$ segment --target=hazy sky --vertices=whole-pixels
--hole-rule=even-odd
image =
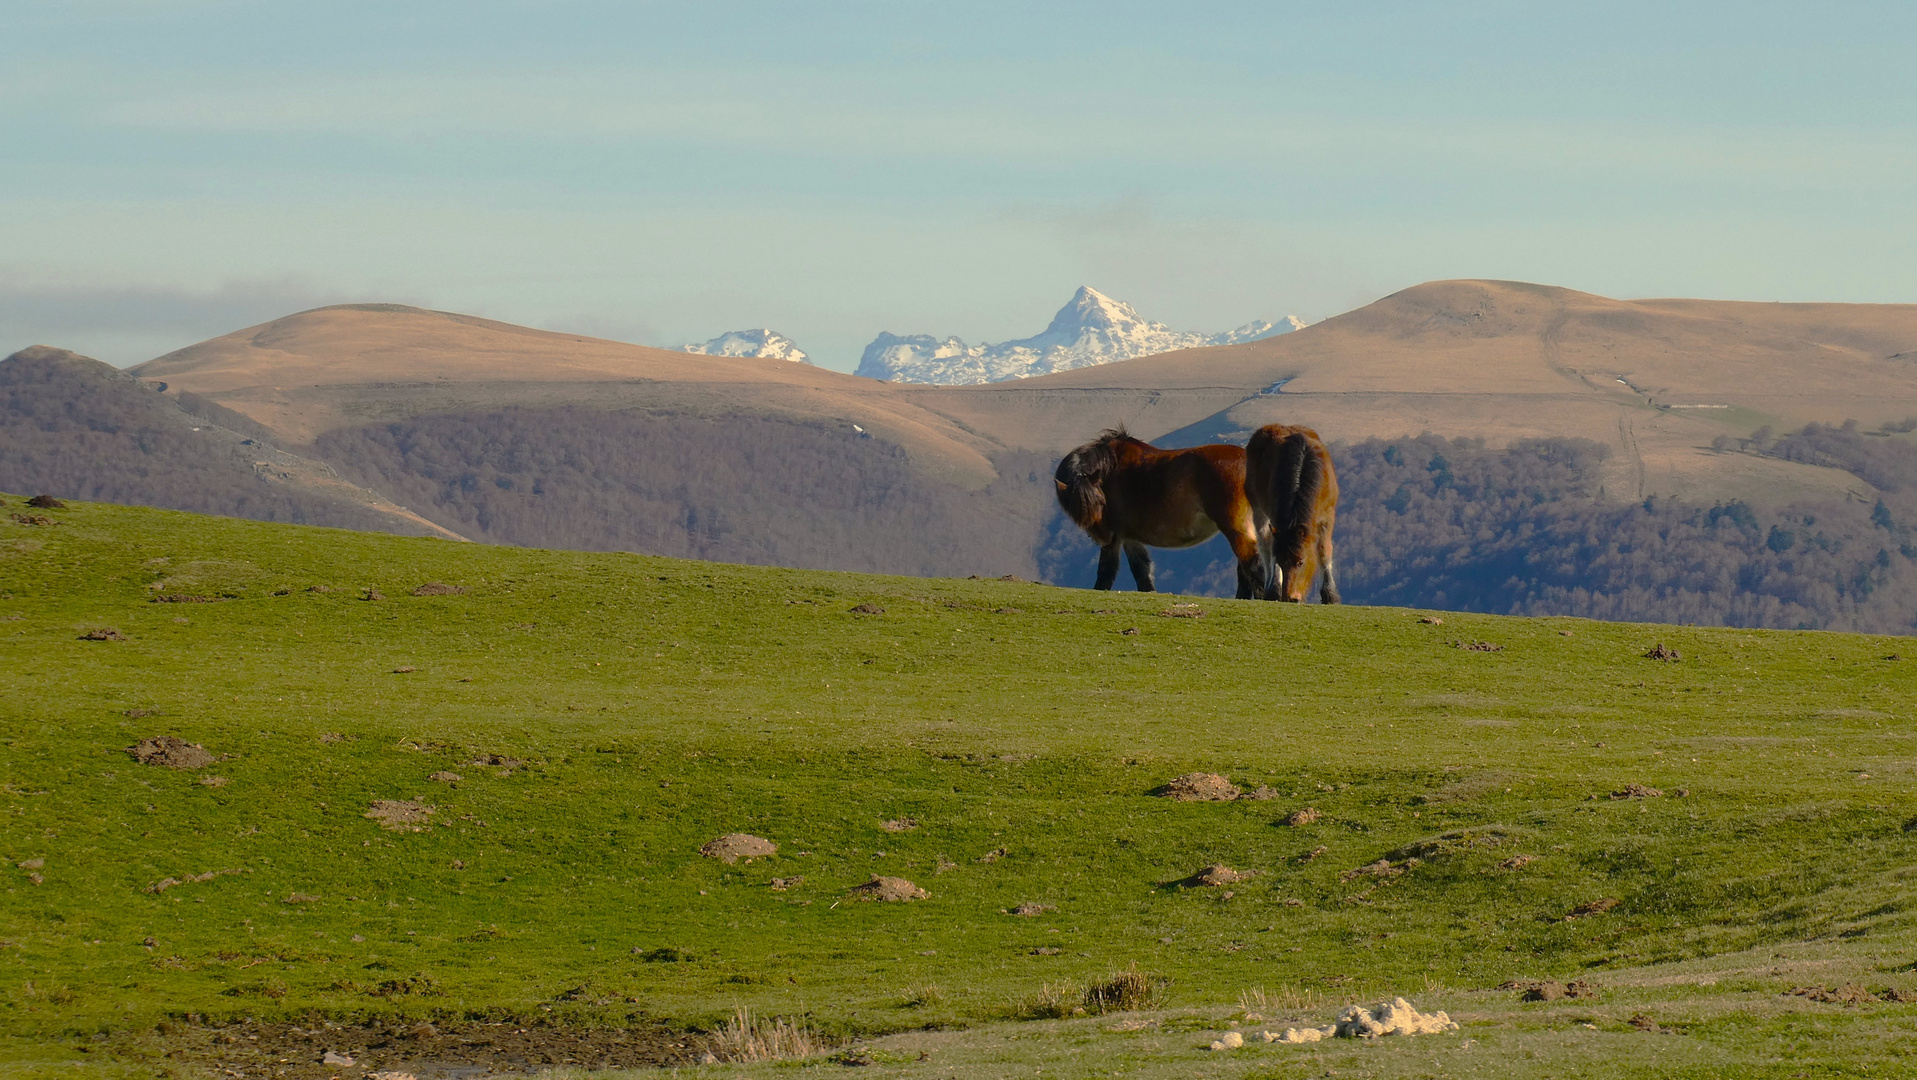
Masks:
[[[876,331],[954,333],[977,342],[1036,333],[1079,284],[1090,284],[1177,328],[1212,331],[1293,312],[1314,321],[1423,280],[1472,276],[1542,281],[1610,295],[1914,302],[1917,288],[1917,4],[1449,3],[682,3],[226,3],[0,2],[0,352],[43,341],[125,364],[304,307],[345,300],[406,302],[666,346],[760,325],[788,333],[826,365],[849,369]]]

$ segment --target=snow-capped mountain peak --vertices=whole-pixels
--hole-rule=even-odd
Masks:
[[[808,355],[789,338],[768,329],[760,329],[731,331],[705,342],[684,345],[683,351],[689,353],[723,356],[769,358],[810,364]]]
[[[1174,331],[1164,324],[1147,321],[1129,304],[1110,297],[1088,286],[1081,286],[1041,334],[1024,339],[971,347],[959,338],[882,333],[865,349],[857,374],[892,381],[946,384],[967,384],[1002,381],[1070,370],[1181,349],[1251,341],[1303,327],[1303,321],[1291,315],[1277,323],[1259,321],[1216,335]]]

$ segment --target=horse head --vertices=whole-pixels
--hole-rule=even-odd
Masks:
[[[1101,433],[1099,438],[1072,451],[1060,462],[1055,472],[1056,494],[1062,509],[1083,529],[1097,538],[1106,503],[1104,484],[1116,464],[1115,441],[1128,438],[1120,429]]]

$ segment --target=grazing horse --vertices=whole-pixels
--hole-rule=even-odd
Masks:
[[[1336,583],[1332,538],[1339,489],[1329,453],[1317,433],[1308,428],[1274,424],[1257,429],[1246,446],[1246,491],[1263,524],[1268,522],[1267,542],[1274,571],[1266,577],[1265,599],[1302,602],[1321,566],[1325,572],[1320,601],[1329,604],[1341,602]]]
[[[1215,445],[1173,450],[1158,449],[1120,429],[1103,431],[1096,440],[1072,451],[1060,462],[1054,475],[1060,506],[1101,548],[1095,589],[1109,590],[1116,580],[1121,549],[1126,556],[1139,592],[1155,591],[1149,547],[1180,548],[1196,545],[1222,531],[1238,561],[1238,598],[1251,600],[1267,590],[1265,559],[1259,540],[1261,525],[1245,493],[1246,454],[1239,446]]]

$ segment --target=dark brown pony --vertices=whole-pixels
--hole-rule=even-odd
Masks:
[[[1319,598],[1326,604],[1341,602],[1336,583],[1332,537],[1338,499],[1338,484],[1328,451],[1317,433],[1308,428],[1274,424],[1257,429],[1246,446],[1246,491],[1263,525],[1268,523],[1267,539],[1273,571],[1267,578],[1265,598],[1302,603],[1321,565],[1325,575]]]
[[[1222,531],[1238,561],[1238,598],[1256,598],[1268,590],[1259,521],[1245,493],[1246,453],[1237,446],[1214,445],[1174,450],[1158,449],[1120,429],[1103,431],[1097,439],[1070,452],[1057,467],[1055,478],[1059,505],[1101,548],[1095,589],[1112,589],[1123,550],[1140,592],[1155,591],[1150,547],[1181,548],[1196,545]]]

